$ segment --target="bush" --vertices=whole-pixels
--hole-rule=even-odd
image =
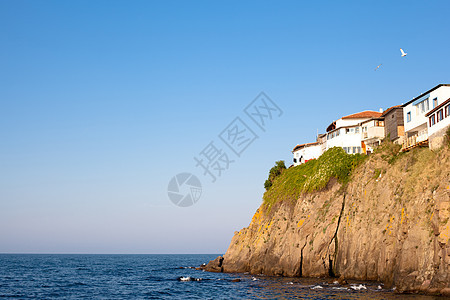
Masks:
[[[286,200],[296,201],[299,197],[301,193],[310,192],[322,189],[326,186],[331,178],[335,178],[341,183],[346,183],[350,180],[351,171],[365,159],[366,155],[356,154],[347,154],[341,147],[333,147],[321,155],[318,159],[309,161],[303,164],[285,170],[271,180],[270,188],[266,189],[263,199],[265,206],[270,208],[275,202]]]
[[[265,187],[266,191],[272,186],[272,182],[268,179],[267,179],[264,184],[264,189]]]
[[[274,179],[282,174],[283,170],[286,170],[285,162],[281,160],[275,162],[275,166],[271,168],[269,172],[269,176],[267,180],[265,181],[264,186],[267,192],[270,188],[273,184]]]

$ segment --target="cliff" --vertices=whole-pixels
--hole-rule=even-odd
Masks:
[[[209,263],[206,269],[210,271],[235,272],[248,272],[255,274],[314,277],[319,276],[330,276],[350,279],[382,281],[389,286],[395,286],[399,292],[419,292],[450,295],[450,151],[447,147],[434,152],[428,149],[416,149],[404,154],[398,154],[395,145],[389,144],[382,147],[353,170],[349,182],[341,183],[335,179],[329,180],[326,186],[315,192],[301,192],[294,202],[285,196],[273,203],[264,202],[254,215],[249,226],[235,233],[226,254]],[[289,181],[282,175],[274,183],[274,187]]]

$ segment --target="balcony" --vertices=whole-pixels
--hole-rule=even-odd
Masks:
[[[402,152],[405,152],[410,150],[416,147],[424,147],[428,146],[428,134],[426,129],[420,131],[413,135],[409,137],[405,137],[402,147]]]
[[[369,127],[367,131],[361,133],[361,140],[363,141],[373,139],[383,139],[384,137],[384,127],[379,126],[375,126],[373,127]]]

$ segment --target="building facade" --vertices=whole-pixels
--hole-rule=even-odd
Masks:
[[[441,104],[450,97],[450,84],[440,84],[402,105],[403,109],[403,114],[405,134],[402,150],[406,151],[415,147],[428,145],[428,124],[429,120],[426,114]]]
[[[450,98],[449,98],[428,112],[426,116],[428,119],[428,131],[429,145],[431,149],[436,149],[442,146],[444,142],[445,137],[450,125]]]
[[[399,105],[397,106],[391,107],[384,111],[382,115],[380,116],[384,118],[384,134],[386,138],[389,138],[389,140],[397,144],[403,144],[404,135],[405,131],[404,129],[403,108]]]
[[[293,162],[294,166],[296,166],[304,163],[312,159],[316,159],[323,153],[320,145],[319,142],[313,142],[315,143],[310,143],[298,145],[294,148],[292,152],[294,157],[293,158]]]
[[[380,145],[385,136],[384,122],[384,118],[380,117],[378,118],[372,118],[368,120],[361,122],[360,124],[362,153],[369,154],[373,152],[375,148]]]
[[[363,153],[363,148],[361,130],[360,123],[368,120],[374,118],[379,118],[382,113],[374,111],[364,111],[362,112],[346,116],[330,124],[327,129],[327,142],[326,149],[329,149],[333,147],[341,147],[349,154]]]

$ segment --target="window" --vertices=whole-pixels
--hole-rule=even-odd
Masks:
[[[441,109],[437,112],[436,116],[437,114],[437,122],[442,121],[443,119],[443,109]]]
[[[417,114],[422,113],[423,113],[429,110],[429,99],[427,99],[421,102],[422,103],[417,104]]]
[[[348,152],[348,147],[343,147],[344,150],[347,154]]]
[[[438,104],[437,98],[434,98],[433,101],[433,108],[435,108]]]
[[[407,115],[407,122],[410,122],[411,120],[411,112],[408,112]]]
[[[355,133],[359,133],[359,127],[356,127],[355,129]]]
[[[425,109],[425,104],[426,103],[422,102],[418,105],[420,109],[420,113],[423,113]]]
[[[435,125],[435,116],[433,113],[433,115],[429,117],[429,125],[430,127],[434,125]]]
[[[294,163],[297,163],[297,159],[295,157],[293,160]]]
[[[450,105],[447,105],[445,108],[445,117],[446,117],[450,116]]]

